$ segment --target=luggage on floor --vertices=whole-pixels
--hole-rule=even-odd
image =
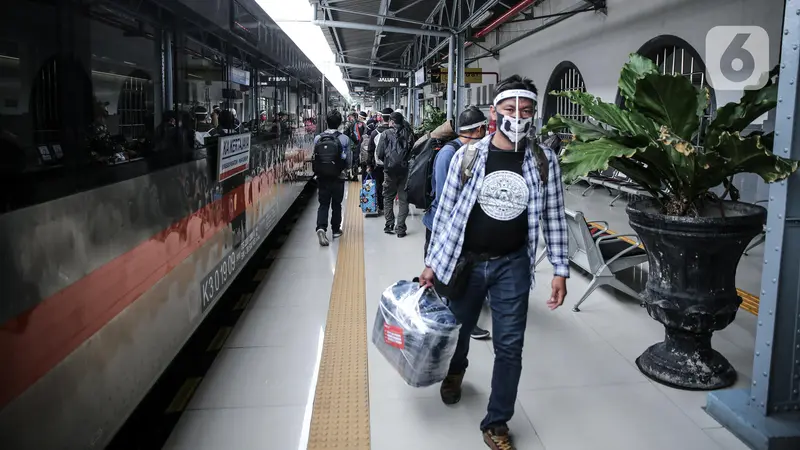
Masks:
[[[362,185],[360,196],[360,201],[362,212],[368,215],[374,215],[378,213],[377,196],[377,185],[371,174],[368,174]]]
[[[420,288],[419,283],[407,281],[401,281],[386,289],[382,295],[373,329],[372,338],[373,343],[381,353],[398,372],[407,384],[413,387],[425,387],[441,382],[447,375],[450,363],[456,348],[460,327],[451,311],[432,289]]]

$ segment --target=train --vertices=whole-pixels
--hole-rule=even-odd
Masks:
[[[309,182],[307,169],[315,122],[320,110],[321,74],[252,1],[195,2],[180,0],[158,2],[22,0],[0,20],[0,94],[6,102],[0,108],[0,170],[9,187],[0,196],[0,445],[8,450],[99,449],[106,446]],[[242,34],[244,13],[258,37]],[[56,23],[51,27],[40,28],[33,23]]]

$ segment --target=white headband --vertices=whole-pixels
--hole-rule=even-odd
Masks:
[[[497,106],[497,104],[506,99],[514,97],[521,97],[528,98],[536,102],[537,100],[537,95],[531,91],[527,90],[517,89],[519,90],[509,90],[499,93],[496,97],[494,101],[494,106]]]
[[[482,126],[488,125],[488,121],[484,121],[471,125],[463,126],[459,128],[459,131],[467,131],[472,130],[478,128]]]

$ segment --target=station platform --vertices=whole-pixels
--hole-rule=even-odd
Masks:
[[[345,201],[344,236],[329,247],[319,247],[314,231],[317,203],[311,201],[281,248],[275,252],[271,268],[256,275],[264,279],[253,293],[244,295],[240,304],[246,310],[226,339],[209,372],[198,383],[164,449],[300,450],[305,449],[464,449],[485,449],[479,428],[488,400],[493,359],[492,340],[472,342],[462,401],[447,407],[440,400],[438,386],[421,389],[408,387],[369,341],[381,292],[395,281],[417,277],[423,266],[424,229],[419,212],[412,211],[405,240],[383,233],[383,218],[363,218],[358,205],[359,183],[349,183]],[[743,450],[747,447],[703,411],[707,393],[675,390],[650,381],[635,367],[634,360],[645,348],[663,338],[663,329],[636,300],[604,288],[596,290],[577,314],[570,309],[590,279],[573,269],[564,306],[552,313],[546,306],[552,269],[547,261],[537,268],[538,285],[531,293],[517,411],[509,425],[515,443],[520,450],[573,450],[596,449],[633,450]],[[748,386],[754,350],[756,317],[742,309],[734,323],[714,336],[714,347],[731,361],[740,375],[736,387]],[[589,220],[606,220],[616,232],[630,232],[622,200],[608,207],[612,198],[600,188],[583,195],[577,186],[567,191],[567,208],[583,211]],[[743,291],[756,292],[761,277],[751,269],[750,258],[757,267],[760,256],[754,253],[740,264]],[[489,310],[483,312],[479,325],[492,330]]]

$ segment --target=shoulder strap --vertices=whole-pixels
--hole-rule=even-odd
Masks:
[[[462,186],[466,184],[473,175],[473,171],[477,158],[477,147],[476,143],[471,143],[465,149],[462,161],[461,170],[461,176]]]

